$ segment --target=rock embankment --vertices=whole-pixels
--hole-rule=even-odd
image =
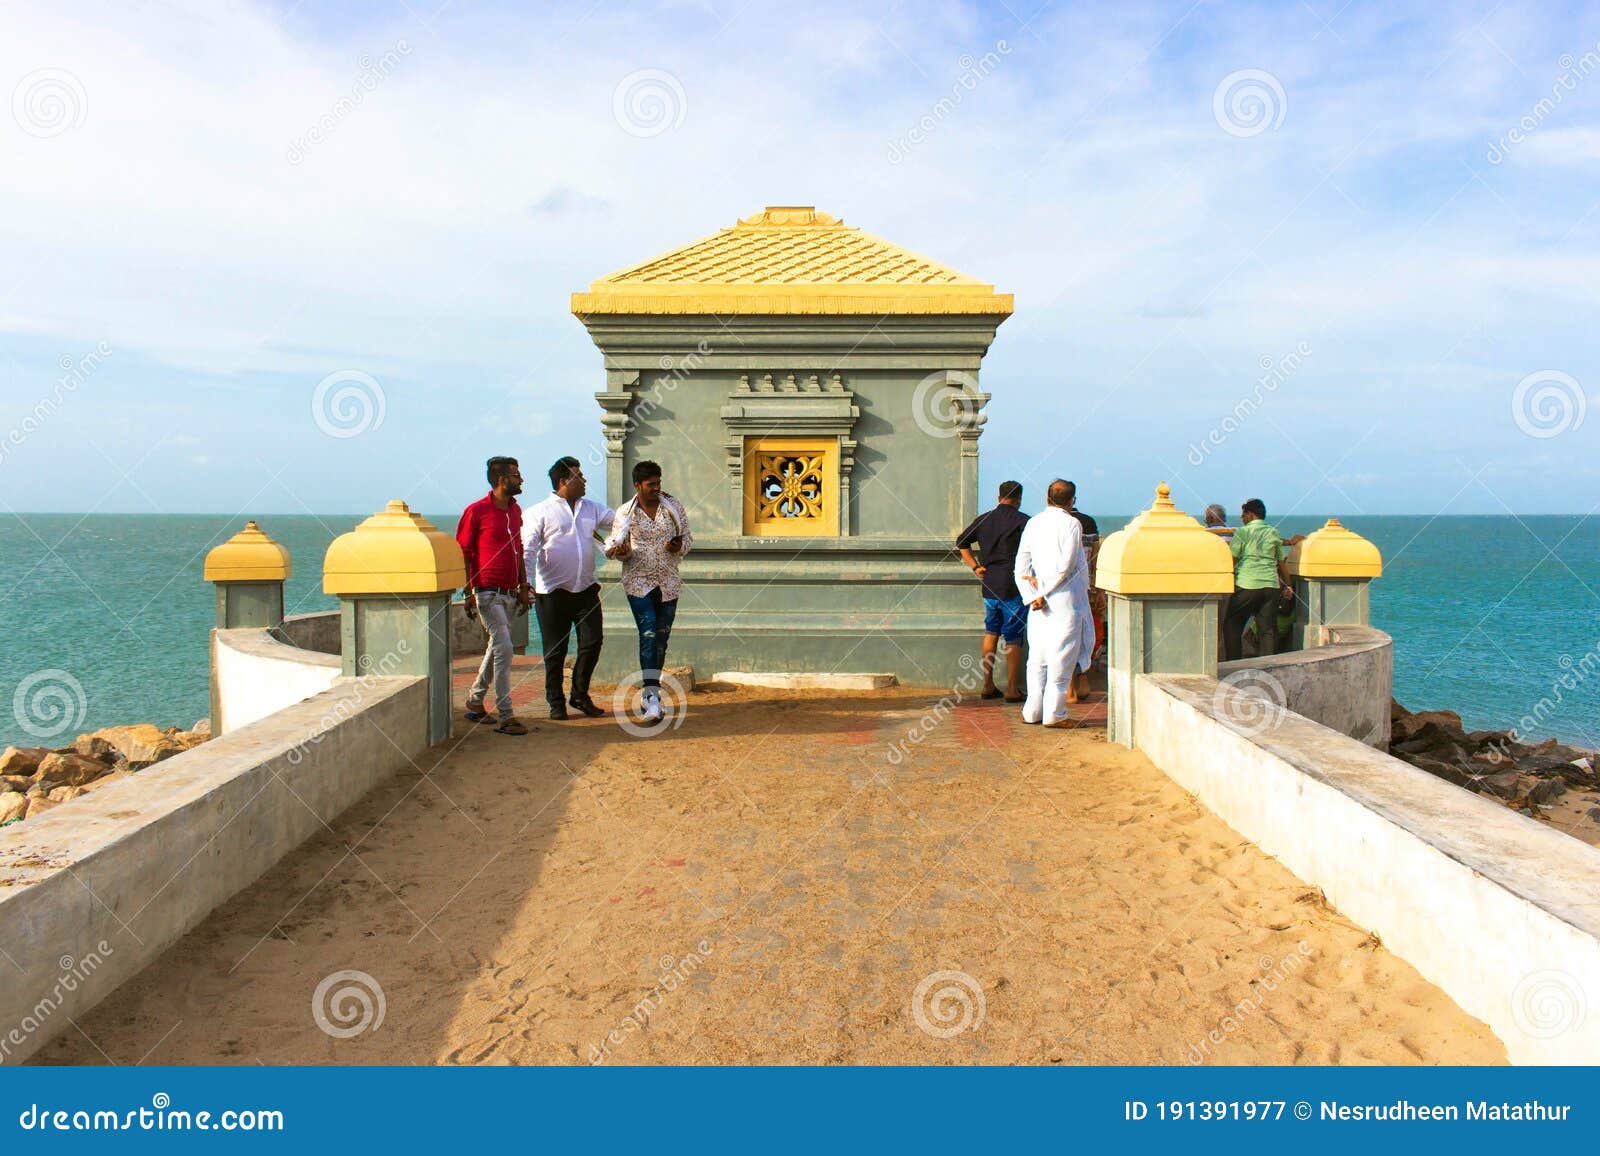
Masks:
[[[1519,812],[1557,827],[1593,845],[1600,845],[1600,755],[1552,740],[1535,744],[1521,743],[1514,732],[1489,730],[1466,732],[1457,713],[1446,710],[1410,711],[1397,702],[1392,702],[1390,754],[1463,788],[1488,796]]]
[[[29,818],[111,782],[129,776],[206,741],[211,736],[209,720],[201,720],[187,732],[174,727],[163,730],[150,723],[113,727],[78,736],[72,746],[57,748],[8,746],[0,756],[0,827]]]

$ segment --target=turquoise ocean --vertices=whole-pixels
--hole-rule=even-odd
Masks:
[[[0,744],[67,743],[79,731],[135,721],[186,727],[208,713],[207,633],[214,618],[213,590],[201,577],[206,552],[242,527],[244,519],[221,515],[0,514]],[[1347,519],[1348,525],[1380,546],[1387,569],[1371,590],[1374,624],[1395,636],[1395,696],[1408,707],[1457,709],[1469,728],[1522,728],[1524,740],[1554,737],[1588,748],[1600,747],[1600,516],[1455,517],[1375,516]],[[285,593],[289,614],[334,608],[335,601],[320,590],[320,560],[334,537],[354,527],[363,515],[265,516],[257,522],[290,550],[296,568]],[[74,679],[62,701],[82,719],[54,738],[39,739],[22,728],[16,694],[60,680],[60,671]],[[1285,534],[1315,530],[1324,519],[1294,516],[1277,524]],[[1114,531],[1126,518],[1099,517],[1103,533]],[[429,516],[441,528],[454,529],[455,514]],[[608,645],[628,644],[615,632]],[[975,629],[980,610],[973,591]]]

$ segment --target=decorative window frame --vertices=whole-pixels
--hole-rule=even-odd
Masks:
[[[742,526],[746,536],[767,537],[839,537],[840,470],[837,438],[802,438],[778,436],[745,439],[745,452]],[[760,458],[773,455],[821,458],[818,470],[820,509],[816,518],[760,517],[761,500],[755,489],[761,481]]]
[[[834,372],[825,383],[815,372],[801,380],[793,373],[758,372],[742,374],[721,411],[734,524],[742,526],[745,536],[831,537],[850,536],[851,482],[856,445],[852,430],[860,412],[839,374]],[[792,448],[825,451],[833,484],[827,488],[823,520],[805,519],[792,529],[781,525],[794,519],[754,520],[755,505],[747,479],[753,453]]]

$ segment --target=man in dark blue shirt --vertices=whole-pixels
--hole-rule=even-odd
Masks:
[[[1028,608],[1015,584],[1014,565],[1022,530],[1029,518],[1019,510],[1024,488],[1015,480],[1001,483],[996,506],[973,521],[955,541],[963,561],[981,578],[985,611],[981,669],[983,677],[981,696],[986,699],[1001,697],[992,676],[999,639],[1005,638],[1007,672],[1005,702],[1023,702],[1024,644]],[[973,546],[978,548],[978,558],[973,556]]]

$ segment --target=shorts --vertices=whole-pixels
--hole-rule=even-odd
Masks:
[[[985,617],[984,624],[986,634],[1002,636],[1008,644],[1022,643],[1025,634],[1028,609],[1020,594],[1009,599],[984,598]]]

